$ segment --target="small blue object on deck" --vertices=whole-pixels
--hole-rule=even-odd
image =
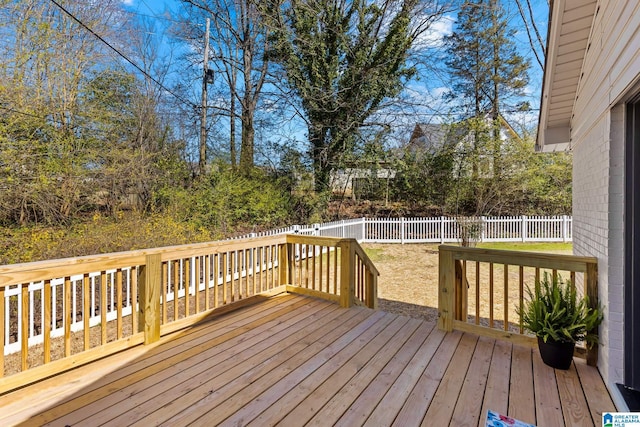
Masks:
[[[507,416],[498,413],[488,409],[485,427],[535,427],[535,425],[523,422]]]

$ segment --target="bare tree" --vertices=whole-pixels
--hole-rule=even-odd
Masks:
[[[212,18],[211,40],[212,60],[219,76],[223,79],[225,87],[228,91],[228,103],[221,108],[229,118],[229,149],[232,167],[236,165],[237,150],[236,145],[236,121],[238,117],[236,102],[240,105],[241,136],[239,165],[242,172],[249,172],[254,165],[255,145],[255,120],[256,110],[266,81],[269,64],[264,55],[269,43],[266,28],[262,23],[256,9],[256,3],[252,0],[182,0]]]
[[[533,9],[531,4],[531,0],[525,0],[527,8],[527,12],[525,12],[522,4],[522,0],[515,0],[518,8],[519,13],[527,33],[532,52],[533,52],[537,62],[543,70],[544,66],[544,62],[546,54],[546,45],[541,35],[533,13]],[[534,40],[533,34],[535,34],[535,38]],[[547,1],[547,7],[549,4]]]

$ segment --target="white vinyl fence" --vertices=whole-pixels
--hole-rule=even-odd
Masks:
[[[567,216],[469,217],[442,217],[431,218],[362,218],[307,225],[295,225],[234,238],[258,237],[290,233],[331,237],[354,238],[361,242],[410,243],[436,243],[459,242],[465,230],[474,241],[491,242],[519,241],[524,242],[567,242],[572,240],[572,218]],[[107,287],[107,322],[116,318],[115,275],[114,271],[106,271],[103,280],[100,272],[89,273],[91,311],[89,315],[90,327],[101,323],[101,315],[97,309],[101,282]],[[28,324],[28,346],[43,343],[43,332],[33,316],[36,311],[43,313],[42,297],[45,284],[41,281],[28,284],[28,299],[30,318]],[[7,287],[4,297],[5,326],[11,323],[10,315],[21,319],[22,295],[19,285]],[[81,301],[77,300],[84,276],[70,276],[72,287],[72,316],[71,331],[81,331],[84,327]],[[62,300],[63,278],[51,280],[53,318],[58,319],[51,327],[51,337],[64,336],[63,313],[56,313],[57,299]],[[4,332],[4,354],[10,354],[20,351],[23,324],[18,321],[16,330],[11,331],[7,327]],[[132,314],[130,269],[122,269],[124,304],[122,315],[126,316]],[[196,285],[202,288],[205,284],[195,277],[195,269],[190,269],[191,279],[186,286],[183,280],[179,284],[178,297],[183,297],[187,291],[193,292]],[[245,264],[236,250],[227,255],[235,260],[234,277],[244,277],[247,273]],[[260,252],[259,268],[268,270],[277,266],[277,256],[264,257]],[[167,302],[176,299],[173,290],[168,289]],[[182,278],[183,260],[177,264]],[[304,258],[307,254],[301,253],[295,256]],[[217,280],[222,284],[222,275]],[[252,259],[249,265],[255,265]],[[195,263],[195,256],[190,262]]]
[[[410,218],[361,218],[308,225],[295,225],[288,227],[249,235],[241,237],[252,237],[288,233],[334,237],[354,238],[363,243],[448,243],[461,241],[465,234],[470,240],[480,242],[572,242],[572,218],[568,216],[523,216],[501,217],[442,217]]]

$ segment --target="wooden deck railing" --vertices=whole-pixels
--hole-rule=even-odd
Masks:
[[[294,292],[332,300],[346,307],[356,304],[375,307],[377,303],[377,270],[355,239],[349,239],[288,235],[197,244],[21,264],[0,266],[0,350],[0,393],[139,344],[152,344],[165,335],[193,324],[216,312],[221,313],[255,301],[259,298],[284,292]]]
[[[526,285],[533,288],[543,272],[569,279],[574,286],[578,285],[578,294],[589,296],[591,306],[596,307],[598,303],[597,276],[597,259],[592,257],[473,248],[441,245],[439,249],[439,260],[438,327],[449,332],[454,329],[471,332],[489,337],[506,339],[520,344],[535,345],[536,339],[525,331],[517,309],[523,305],[526,295],[524,290]],[[597,362],[597,345],[589,349],[582,347],[577,348],[576,355],[587,358],[587,363],[594,366]]]

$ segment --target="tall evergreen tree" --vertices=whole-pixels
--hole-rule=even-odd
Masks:
[[[528,79],[529,62],[519,54],[513,38],[515,30],[510,29],[503,9],[498,0],[464,1],[460,9],[454,32],[446,38],[447,52],[447,64],[452,78],[451,91],[448,96],[462,112],[458,117],[467,122],[466,126],[469,130],[470,145],[468,154],[470,159],[479,159],[488,157],[492,159],[490,179],[482,179],[477,161],[472,161],[469,194],[482,194],[481,185],[495,186],[500,180],[503,173],[503,141],[501,135],[504,113],[516,109],[526,109],[529,105],[521,102]],[[482,203],[476,203],[478,209],[482,209]]]
[[[448,58],[446,62],[453,80],[451,98],[462,101],[466,117],[477,117],[488,112],[495,118],[506,109],[525,108],[525,105],[519,102],[529,81],[527,72],[530,64],[518,51],[514,39],[515,30],[509,27],[504,11],[498,0],[464,1],[460,9],[454,32],[446,38]]]

